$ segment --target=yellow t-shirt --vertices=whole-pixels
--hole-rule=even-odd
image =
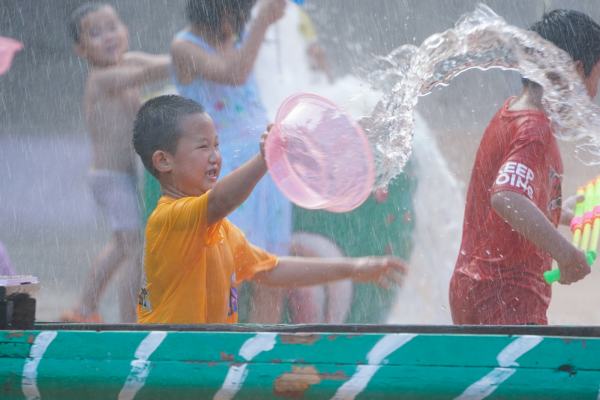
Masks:
[[[144,262],[145,285],[140,293],[138,308],[138,323],[196,324],[201,323],[237,323],[237,285],[244,280],[250,279],[258,272],[268,270],[277,265],[276,257],[250,244],[240,230],[226,219],[207,227],[208,192],[201,196],[175,199],[163,195],[147,222]]]

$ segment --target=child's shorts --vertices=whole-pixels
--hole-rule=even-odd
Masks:
[[[522,287],[495,281],[479,281],[460,273],[455,273],[450,282],[450,304],[453,322],[460,325],[525,325],[529,324],[540,325],[546,325],[548,304],[537,294]]]
[[[140,205],[137,187],[137,180],[135,176],[125,173],[108,170],[94,170],[89,172],[89,182],[93,196],[100,209],[108,220],[112,231],[114,232],[138,230],[141,226]]]

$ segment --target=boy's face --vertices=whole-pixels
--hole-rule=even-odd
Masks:
[[[216,130],[213,121],[207,113],[197,113],[186,116],[180,121],[179,126],[181,133],[176,150],[171,159],[171,168],[173,183],[178,190],[189,196],[198,196],[206,192],[214,186],[219,176],[222,162]]]
[[[108,66],[116,64],[120,62],[124,54],[128,49],[128,33],[127,29],[118,16],[115,10],[109,6],[104,6],[99,9],[89,13],[83,17],[80,23],[80,39],[76,47],[77,54],[86,59],[94,65],[101,66]]]
[[[596,97],[598,90],[598,85],[600,78],[600,59],[594,66],[588,76],[584,76],[583,78],[585,86],[590,97],[593,99]]]

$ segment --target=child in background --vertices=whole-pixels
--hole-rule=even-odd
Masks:
[[[193,99],[204,105],[213,119],[221,140],[221,151],[226,162],[222,173],[227,174],[254,156],[251,143],[255,143],[268,122],[267,115],[258,93],[252,73],[256,57],[268,26],[283,16],[286,0],[260,0],[259,11],[243,38],[241,36],[255,0],[187,0],[186,13],[191,25],[176,35],[171,48],[177,89],[180,95]],[[271,178],[267,177],[257,186],[252,195],[229,217],[240,228],[254,244],[276,254],[288,254],[291,232],[291,206],[278,190]]]
[[[316,251],[324,246],[318,245],[324,240],[329,240],[338,253],[350,257],[359,257],[367,255],[392,255],[406,259],[410,257],[413,245],[412,235],[415,223],[412,197],[416,188],[417,182],[412,161],[407,166],[404,173],[400,175],[384,190],[375,191],[359,208],[346,213],[334,213],[321,210],[308,210],[298,207],[294,209],[293,226],[302,234],[297,234],[298,243],[294,245],[302,251]],[[372,284],[354,284],[346,302],[350,303],[347,314],[333,315],[327,307],[322,321],[328,323],[363,323],[378,324],[385,323],[396,295],[396,287],[383,288]],[[342,306],[338,305],[335,309],[340,310]],[[336,299],[328,299],[329,304]]]
[[[405,168],[406,172],[397,177],[383,196],[372,196],[355,210],[345,213],[334,213],[321,210],[309,210],[292,206],[292,225],[295,232],[292,238],[292,254],[300,256],[335,257],[344,256],[355,257],[371,255],[394,255],[405,259],[411,256],[414,218],[412,197],[417,186],[413,160]],[[261,96],[270,116],[274,117],[279,106],[286,97],[298,92],[309,92],[322,95],[339,105],[348,105],[357,119],[371,112],[374,104],[367,104],[366,98],[379,96],[370,90],[368,85],[354,77],[348,75],[334,81],[323,49],[319,44],[315,29],[309,17],[299,5],[289,3],[284,17],[269,28],[257,59],[255,74]],[[336,281],[325,286],[296,288],[291,290],[264,288],[253,291],[250,322],[263,323],[281,323],[282,314],[293,323],[384,323],[397,290],[393,288],[386,289],[370,284],[353,285],[351,281]],[[355,99],[354,104],[350,105],[349,97]]]
[[[135,300],[141,277],[141,255],[140,214],[136,176],[136,159],[131,143],[131,134],[134,117],[140,106],[140,89],[143,85],[167,78],[170,59],[167,55],[155,55],[128,51],[128,31],[112,6],[99,3],[89,3],[81,6],[72,13],[68,28],[75,43],[75,52],[88,62],[89,70],[84,93],[84,112],[93,148],[93,161],[89,175],[92,193],[99,207],[109,220],[112,235],[110,240],[95,260],[90,275],[83,288],[80,305],[62,316],[65,321],[99,322],[98,307],[99,299],[111,276],[120,268],[124,274],[119,283],[119,303],[122,322],[131,322],[135,321]]]
[[[145,285],[140,294],[137,319],[143,323],[193,324],[198,323],[237,323],[238,294],[237,287],[242,281],[252,279],[266,285],[293,287],[311,285],[342,279],[377,281],[384,285],[399,281],[405,266],[400,260],[392,257],[345,258],[329,259],[290,257],[277,257],[249,243],[240,229],[224,218],[245,201],[267,170],[264,158],[264,139],[260,145],[260,153],[220,180],[221,164],[220,140],[211,118],[197,102],[179,96],[167,95],[150,100],[142,106],[135,121],[133,143],[145,166],[160,182],[163,195],[147,223],[144,262]],[[265,220],[262,225],[271,225],[278,222]]]
[[[320,93],[315,87],[317,84],[328,85],[332,78],[324,51],[318,42],[315,29],[309,16],[296,2],[288,2],[284,16],[269,27],[267,31],[256,60],[254,74],[262,102],[265,106],[269,118],[273,121],[279,107],[286,98],[295,93],[302,92]],[[284,315],[289,314],[289,323],[302,323],[342,322],[350,306],[352,281],[337,281],[324,286],[287,289],[246,285],[242,289],[242,295],[251,294],[252,299],[247,310],[244,303],[240,309],[240,320],[255,323],[280,323]],[[326,252],[336,246],[322,238],[313,238],[306,235],[292,235],[291,254],[303,256],[340,256],[339,252]],[[324,314],[330,311],[333,319],[324,319]],[[292,217],[296,207],[292,205]]]
[[[535,82],[523,79],[523,92],[517,97],[508,99],[487,127],[478,150],[467,195],[461,248],[450,285],[450,302],[453,321],[457,324],[547,324],[547,313],[552,289],[543,279],[543,272],[551,268],[552,259],[557,261],[561,274],[561,283],[569,284],[584,278],[590,271],[585,255],[560,234],[556,227],[560,223],[569,224],[568,212],[561,215],[561,181],[563,170],[561,158],[551,123],[542,106],[543,88]],[[530,28],[542,37],[570,54],[591,98],[595,97],[600,76],[600,26],[583,13],[567,10],[553,10]]]
[[[223,172],[227,174],[240,166],[254,155],[253,148],[249,143],[255,143],[269,120],[252,72],[267,29],[283,16],[287,0],[259,0],[254,18],[246,31],[244,30],[256,0],[187,0],[186,13],[190,25],[175,36],[171,51],[174,65],[176,85],[179,93],[204,105],[213,119],[221,140],[221,150],[226,161]],[[257,186],[250,197],[229,217],[243,231],[252,243],[278,255],[289,254],[292,231],[291,204],[277,189],[271,177],[267,176]],[[253,296],[260,294],[261,288],[253,285],[251,290]]]

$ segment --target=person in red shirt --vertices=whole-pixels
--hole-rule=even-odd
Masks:
[[[523,90],[519,96],[508,99],[492,119],[484,134],[476,156],[467,195],[461,248],[450,284],[449,296],[453,322],[457,324],[485,324],[502,325],[525,324],[547,324],[547,313],[552,289],[543,279],[543,272],[551,268],[552,259],[557,261],[561,274],[561,283],[568,284],[578,281],[591,271],[584,254],[573,245],[555,229],[559,223],[569,224],[571,213],[562,209],[561,193],[562,161],[550,121],[542,106],[543,87],[534,82],[523,78]],[[570,10],[555,10],[546,14],[530,29],[570,54],[590,96],[595,98],[600,75],[600,26],[585,14]]]

